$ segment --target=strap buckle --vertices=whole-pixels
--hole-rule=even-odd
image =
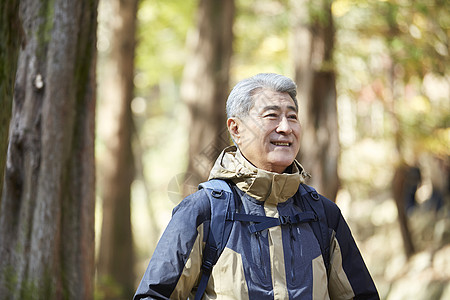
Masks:
[[[279,219],[280,225],[292,224],[291,223],[291,221],[290,216],[286,216],[281,215],[278,219]]]
[[[211,191],[211,195],[215,198],[221,198],[223,194],[223,190],[215,190],[215,189]]]

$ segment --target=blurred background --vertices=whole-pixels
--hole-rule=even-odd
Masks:
[[[308,183],[340,206],[383,299],[450,299],[450,6],[446,0],[196,0],[99,0],[80,0],[74,1],[14,0],[0,4],[6,10],[1,16],[0,94],[6,101],[0,112],[0,169],[5,171],[0,217],[0,293],[8,292],[12,299],[31,297],[41,298],[96,299],[131,299],[173,209],[186,195],[196,191],[198,183],[207,179],[211,166],[222,149],[231,143],[226,130],[225,102],[232,87],[239,81],[258,73],[273,72],[290,77],[297,83],[302,137],[298,160],[312,176]],[[93,247],[95,192],[95,260]],[[95,165],[94,159],[94,110],[95,114]],[[92,94],[96,88],[97,102]]]
[[[372,0],[300,1],[275,0],[195,1],[142,1],[138,3],[135,20],[126,20],[110,1],[100,1],[98,40],[98,107],[96,153],[98,169],[96,228],[99,267],[97,291],[99,298],[112,296],[112,287],[133,290],[139,282],[163,229],[170,219],[171,211],[184,195],[195,191],[197,183],[206,179],[211,165],[220,151],[229,141],[226,133],[224,104],[230,89],[237,81],[261,72],[275,72],[292,78],[298,83],[303,139],[299,160],[312,175],[312,185],[339,205],[348,221],[383,299],[450,299],[450,218],[449,214],[450,188],[450,98],[449,49],[450,13],[447,1]],[[103,243],[110,243],[106,248],[130,247],[124,252],[133,258],[133,282],[119,282],[124,269],[105,268],[102,272]],[[125,26],[124,22],[135,22],[136,33],[123,34],[124,38],[135,36],[135,43],[134,71],[118,79],[113,71],[131,51],[120,53],[120,34],[114,31]],[[109,228],[130,228],[132,240],[123,243],[123,238],[105,237]],[[108,191],[129,182],[131,197],[112,197]],[[117,152],[128,152],[116,166],[120,174],[108,176]],[[122,106],[131,115],[116,129],[120,115],[112,107]],[[130,85],[130,99],[120,99],[127,80]],[[113,205],[127,207],[107,216]],[[121,131],[127,131],[128,137],[117,144]],[[117,252],[111,259],[117,261],[124,258]]]

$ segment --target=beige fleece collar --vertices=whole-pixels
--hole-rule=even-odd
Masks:
[[[210,178],[230,179],[236,184],[238,188],[257,200],[272,204],[277,204],[285,201],[294,195],[297,191],[300,183],[304,182],[307,175],[302,166],[295,160],[292,166],[292,172],[279,174],[260,169],[251,164],[234,145],[225,149],[217,160],[210,174]]]

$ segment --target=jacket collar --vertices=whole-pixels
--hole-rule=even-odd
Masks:
[[[249,162],[235,146],[225,148],[218,158],[210,174],[210,179],[216,178],[219,179],[229,179],[233,181],[238,188],[257,200],[272,204],[277,204],[285,201],[294,195],[297,191],[299,186],[305,179],[308,175],[300,164],[296,160],[288,169],[292,172],[280,174],[260,169]]]

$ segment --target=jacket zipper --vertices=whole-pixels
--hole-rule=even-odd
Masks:
[[[258,247],[259,264],[261,267],[264,278],[265,280],[266,278],[266,271],[265,266],[262,259],[262,253],[261,238],[261,234],[260,232],[256,232],[255,234],[256,236]]]
[[[294,245],[295,239],[296,241],[295,236],[292,231],[292,225],[290,224],[289,223],[290,240],[290,244],[291,262],[291,277],[292,281],[295,281],[295,267],[294,269],[295,263],[295,253],[294,249],[295,249]]]

